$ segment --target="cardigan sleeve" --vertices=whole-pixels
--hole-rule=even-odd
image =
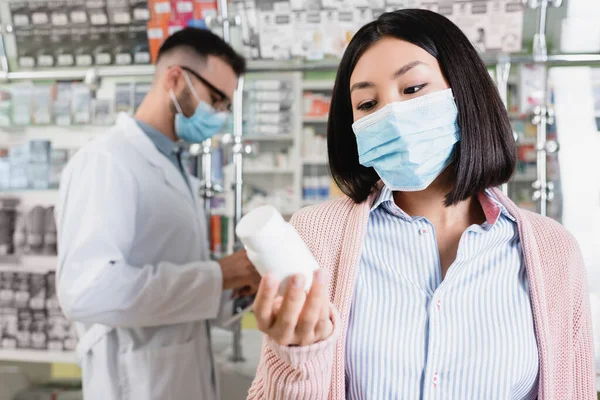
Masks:
[[[575,305],[573,319],[573,330],[574,334],[573,343],[574,347],[573,352],[573,398],[578,400],[597,399],[597,395],[595,387],[594,350],[591,318],[590,301],[584,264],[581,252],[576,244],[573,263],[577,276],[575,280],[574,293]]]
[[[254,381],[249,391],[248,400],[312,400],[327,399],[330,390],[335,348],[340,329],[339,316],[335,307],[331,305],[331,313],[334,330],[331,336],[327,339],[309,346],[294,347],[290,346],[281,346],[265,335],[263,342],[261,358]]]

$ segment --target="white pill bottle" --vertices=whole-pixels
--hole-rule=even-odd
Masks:
[[[279,294],[284,294],[290,276],[301,274],[305,276],[305,291],[311,288],[314,271],[319,268],[318,263],[298,233],[292,225],[285,221],[276,208],[270,205],[265,205],[255,209],[242,218],[236,228],[236,233],[246,248],[248,257],[262,277],[268,273],[276,277],[281,283]]]

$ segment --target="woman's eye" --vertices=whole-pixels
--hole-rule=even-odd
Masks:
[[[406,95],[415,94],[426,86],[426,84],[421,84],[423,85],[419,85],[406,88],[403,92]]]
[[[361,111],[366,111],[370,110],[375,107],[376,104],[375,101],[370,101],[363,103],[358,106],[357,109]]]

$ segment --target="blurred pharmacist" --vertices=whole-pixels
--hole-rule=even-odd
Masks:
[[[183,170],[177,141],[200,142],[219,132],[227,118],[238,77],[245,72],[245,61],[218,37],[207,31],[187,28],[166,39],[159,53],[153,85],[134,118],[124,114],[119,115],[116,125],[102,138],[82,149],[67,166],[62,178],[57,216],[59,243],[58,293],[61,306],[68,317],[77,323],[80,339],[77,351],[83,371],[83,389],[85,399],[178,400],[219,398],[210,340],[209,321],[227,317],[232,312],[231,289],[251,295],[256,289],[260,278],[243,251],[214,262],[209,260],[207,224],[199,196],[199,181]]]
[[[300,211],[291,220],[320,263],[310,293],[304,294],[302,276],[295,277],[284,298],[277,297],[278,283],[272,276],[265,275],[253,306],[259,328],[266,334],[262,358],[250,395],[251,399],[313,399],[542,400],[596,400],[589,298],[581,253],[574,238],[558,222],[520,209],[496,187],[508,181],[515,169],[516,151],[509,118],[487,69],[467,37],[448,19],[431,11],[407,9],[385,14],[360,29],[352,39],[340,63],[333,92],[328,129],[329,170],[347,197]]]

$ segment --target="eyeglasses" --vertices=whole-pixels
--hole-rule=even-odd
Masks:
[[[190,68],[185,66],[178,66],[183,70],[191,74],[192,75],[208,88],[211,93],[217,98],[213,102],[213,106],[216,110],[221,111],[226,111],[231,112],[231,101],[227,95],[217,88],[196,72]]]

